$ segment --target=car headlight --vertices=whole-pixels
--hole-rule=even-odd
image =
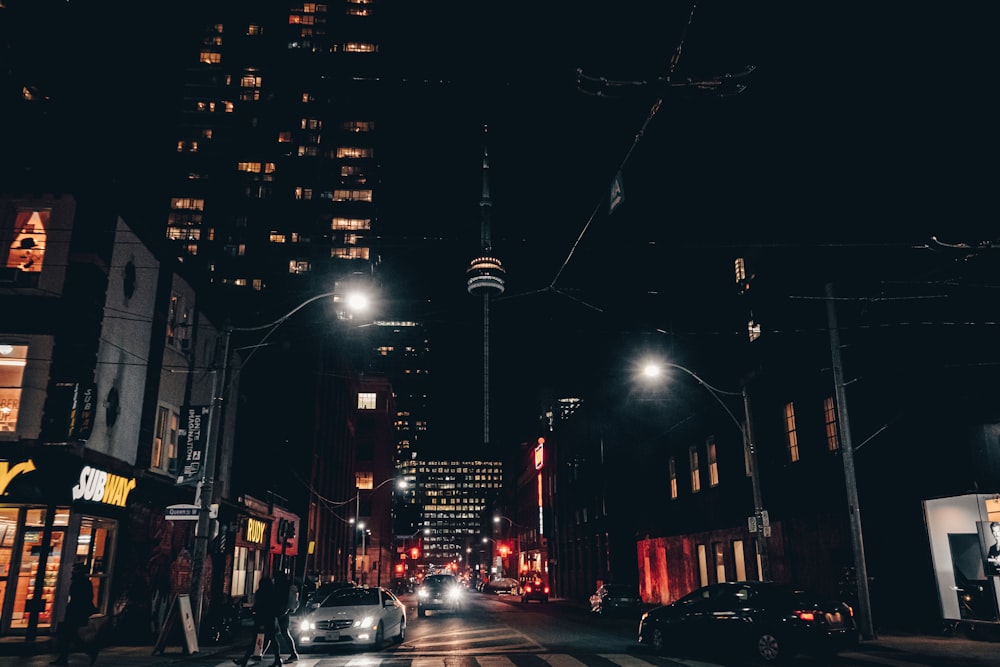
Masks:
[[[428,593],[425,589],[421,588],[418,592],[418,598],[424,598],[428,597]]]
[[[368,627],[373,625],[374,617],[372,616],[367,616],[359,620],[355,620],[352,626],[356,628],[361,627]]]
[[[307,631],[315,629],[315,624],[308,619],[304,619],[299,623],[298,627],[300,631]]]
[[[452,588],[448,591],[447,595],[450,600],[456,600],[460,598],[462,593],[460,589],[456,588]]]

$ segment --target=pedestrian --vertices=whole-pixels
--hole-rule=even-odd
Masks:
[[[89,655],[91,666],[96,662],[98,650],[96,641],[83,642],[79,636],[79,630],[87,625],[89,619],[97,610],[93,602],[94,591],[89,576],[88,569],[85,563],[77,563],[73,566],[69,590],[69,599],[66,606],[63,620],[57,626],[56,639],[57,657],[49,664],[54,665],[68,665],[68,656],[75,644]]]
[[[269,646],[274,646],[274,661],[270,667],[280,667],[282,663],[276,638],[278,607],[274,580],[266,576],[261,579],[255,594],[252,609],[255,630],[243,657],[233,659],[234,664],[244,667],[255,653],[258,644],[257,636],[262,634],[263,640],[260,644],[262,656]]]
[[[289,629],[291,615],[297,611],[299,604],[299,596],[297,588],[287,572],[281,571],[275,576],[276,599],[279,611],[277,618],[278,629],[275,643],[279,644],[280,640],[284,639],[290,649],[290,654],[286,662],[294,662],[298,660],[296,645]]]

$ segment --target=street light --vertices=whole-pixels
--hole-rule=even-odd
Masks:
[[[682,371],[692,377],[712,395],[742,433],[745,455],[750,467],[754,507],[754,537],[758,558],[759,576],[763,581],[770,578],[767,540],[770,530],[767,514],[763,507],[762,496],[755,440],[748,391],[744,382],[740,392],[724,391],[709,384],[690,369],[674,363],[666,362],[650,362],[643,366],[642,373],[649,378],[657,378],[664,366]],[[742,398],[745,422],[741,423],[721,398],[723,396],[738,396]]]
[[[521,566],[521,530],[523,526],[515,522],[508,517],[498,514],[493,517],[493,524],[499,524],[501,520],[506,520],[515,534],[516,543],[517,575],[520,578]]]
[[[234,327],[228,321],[224,333],[221,359],[215,359],[222,364],[214,373],[211,405],[208,418],[204,459],[195,493],[195,504],[199,506],[199,514],[196,529],[192,568],[193,619],[197,630],[200,624],[202,613],[204,578],[204,564],[206,559],[211,521],[211,507],[214,497],[214,478],[223,411],[228,397],[229,385],[231,339],[234,332],[251,332],[270,329],[255,348],[254,352],[286,321],[304,307],[320,299],[343,297],[342,290],[321,293],[307,299],[273,322],[252,327]],[[348,295],[349,306],[363,309],[367,304],[367,299],[358,294]],[[243,367],[248,362],[253,352],[244,360]]]

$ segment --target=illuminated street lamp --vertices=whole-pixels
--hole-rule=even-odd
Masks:
[[[501,520],[507,521],[511,529],[515,535],[516,549],[517,573],[518,577],[520,576],[521,564],[521,529],[524,527],[505,516],[497,514],[493,518],[493,524],[499,524]]]
[[[204,459],[195,493],[195,504],[199,506],[199,514],[195,534],[192,569],[193,619],[197,630],[200,624],[202,613],[204,574],[211,522],[211,509],[214,498],[214,478],[223,410],[228,403],[231,342],[233,332],[253,332],[269,329],[256,346],[255,350],[262,346],[273,333],[292,316],[311,303],[323,299],[345,300],[351,310],[365,310],[369,303],[367,296],[360,292],[353,292],[347,295],[340,289],[319,294],[307,299],[273,322],[257,326],[235,327],[227,323],[224,334],[221,359],[217,359],[221,366],[214,371],[212,402],[209,410]],[[252,351],[243,362],[243,368],[249,361]]]
[[[767,539],[770,533],[769,517],[763,507],[757,456],[757,449],[755,441],[748,393],[745,383],[739,392],[724,391],[709,384],[691,370],[680,365],[668,362],[648,362],[643,365],[642,372],[645,377],[653,379],[658,378],[664,366],[680,370],[693,378],[712,395],[742,433],[746,459],[749,463],[752,484],[754,508],[753,532],[758,559],[759,579],[766,580],[770,579]],[[721,396],[738,396],[742,398],[745,421],[741,423],[725,403]]]

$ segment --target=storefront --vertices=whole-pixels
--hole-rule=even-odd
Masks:
[[[115,567],[115,552],[120,524],[124,520],[126,502],[136,483],[135,477],[122,470],[112,471],[90,463],[68,450],[29,449],[6,445],[0,447],[0,635],[22,635],[29,638],[51,633],[66,601],[71,570],[75,563],[86,564],[93,585],[98,613],[107,614],[113,602],[110,590]]]
[[[234,547],[230,595],[235,598],[245,597],[247,603],[252,602],[252,596],[268,566],[270,528],[271,520],[266,503],[245,495],[241,500],[237,524],[236,537]]]

